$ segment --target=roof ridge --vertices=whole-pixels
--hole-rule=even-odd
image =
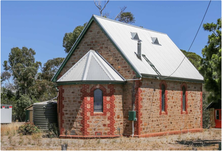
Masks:
[[[118,21],[108,18],[102,17],[97,15],[93,15],[93,17],[98,18],[99,18],[110,21],[114,22],[128,26],[130,26],[141,29],[146,30],[153,32],[164,34],[168,35],[165,33],[161,32],[149,29],[134,25],[122,22]]]
[[[94,58],[97,62],[100,67],[105,73],[109,78],[113,80],[114,78],[108,71],[101,61],[100,62],[100,57],[102,59],[94,50],[92,56],[93,54]],[[106,62],[105,61],[105,63],[106,63]]]
[[[103,57],[103,56],[96,51],[95,52],[102,60],[106,62],[108,66],[112,68],[115,72],[116,73],[125,81],[125,79],[113,66],[104,58]]]
[[[81,63],[84,58],[84,56],[90,55],[89,54],[90,51],[89,51],[82,57],[70,68],[59,78],[58,79],[57,81],[62,80],[65,76],[66,78],[67,74],[71,72],[73,68],[79,64],[80,63]],[[87,58],[88,60],[88,57]],[[83,76],[84,76],[84,75],[83,74]]]

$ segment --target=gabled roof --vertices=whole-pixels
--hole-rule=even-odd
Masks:
[[[111,82],[122,83],[126,80],[101,56],[93,50],[90,50],[76,63],[61,77],[57,80],[57,83],[72,82],[96,82],[94,81],[102,82],[113,83]]]
[[[75,49],[81,40],[93,21],[95,21],[101,29],[107,36],[122,56],[129,64],[135,72],[138,77],[158,77],[163,78],[168,77],[166,80],[179,80],[186,81],[203,82],[203,77],[188,59],[184,55],[168,36],[167,34],[154,31],[143,28],[120,22],[102,17],[93,15],[89,22],[80,35],[73,46],[57,72],[51,80],[55,82],[59,74],[75,50]],[[137,33],[137,35],[141,41],[141,47],[142,59],[140,60],[137,56],[135,52],[137,52],[137,40],[132,40],[132,33]],[[179,65],[184,58],[184,60],[180,66],[176,71],[176,69]],[[155,44],[157,39],[159,44]],[[167,76],[171,75],[170,77]]]

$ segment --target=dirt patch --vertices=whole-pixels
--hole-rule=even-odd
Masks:
[[[221,129],[209,129],[204,131],[200,133],[190,133],[175,135],[168,135],[159,137],[139,138],[130,138],[124,137],[112,139],[70,139],[48,138],[42,138],[42,134],[34,134],[30,136],[20,136],[16,133],[9,133],[8,136],[5,132],[1,137],[1,149],[4,150],[61,150],[61,145],[68,144],[68,150],[196,150],[194,149],[201,150],[217,150],[221,141]]]

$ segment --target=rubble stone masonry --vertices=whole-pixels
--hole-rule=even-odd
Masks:
[[[158,114],[163,111],[161,111],[161,100],[160,102],[161,94],[161,88],[159,84],[163,82],[159,80],[143,79],[141,88],[141,108],[140,112],[142,116],[141,117],[141,127],[140,125],[141,136],[150,136],[147,134],[164,134],[161,132],[168,133],[173,132],[177,133],[184,132],[201,131],[202,129],[202,84],[190,83],[185,83],[173,81],[163,81],[167,85],[166,90],[167,95],[166,96],[166,108],[167,114]],[[186,94],[186,110],[188,111],[183,111],[182,104],[182,85],[186,85],[187,89]]]
[[[78,137],[91,136],[95,137],[96,136],[100,137],[107,136],[117,136],[123,132],[123,125],[122,92],[122,85],[99,85],[101,84],[95,85],[91,84],[89,85],[86,84],[82,85],[72,85],[64,86],[60,87],[61,91],[64,91],[62,95],[64,100],[59,104],[61,108],[60,115],[61,126],[60,127],[60,137]],[[103,91],[103,112],[94,112],[94,100],[93,91],[98,88]]]

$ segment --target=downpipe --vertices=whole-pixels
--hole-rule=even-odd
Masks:
[[[132,92],[132,111],[135,111],[135,81],[141,80],[141,78],[137,79],[127,79],[127,81],[133,81]],[[132,122],[132,135],[130,136],[134,137],[135,128],[134,127],[134,119]]]
[[[134,135],[134,121],[132,121],[132,139]]]

